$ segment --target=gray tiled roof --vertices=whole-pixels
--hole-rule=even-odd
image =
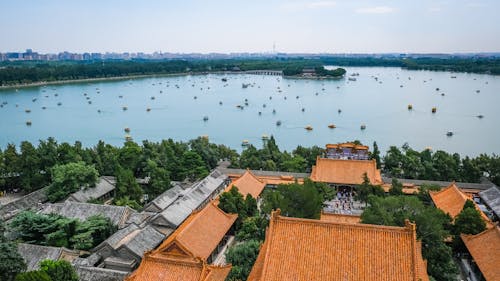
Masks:
[[[492,186],[492,187],[486,190],[479,192],[479,195],[484,202],[491,208],[497,217],[500,217],[500,191],[499,187],[495,186]]]
[[[114,190],[116,182],[114,177],[102,176],[99,180],[95,187],[90,187],[84,188],[76,192],[69,196],[68,201],[86,202],[90,200],[90,199],[94,199],[99,198],[108,193]]]
[[[19,243],[18,248],[19,254],[23,257],[25,261],[27,266],[27,270],[30,271],[39,269],[39,265],[41,261],[48,259],[53,260],[58,260],[62,253],[63,249],[59,247],[52,247],[35,245],[31,244]]]
[[[81,220],[85,220],[91,216],[97,215],[101,215],[110,219],[114,225],[116,225],[119,227],[123,227],[128,219],[129,215],[136,211],[128,207],[120,206],[85,203],[67,201],[63,203],[49,204],[44,204],[39,212],[43,214],[55,213],[66,217],[73,218]]]
[[[153,249],[161,243],[165,237],[165,235],[156,230],[152,226],[148,225],[142,228],[135,224],[131,224],[126,227],[117,231],[111,236],[100,244],[96,249],[100,248],[106,244],[115,250],[124,247],[128,249],[133,253],[142,258],[143,253],[152,249]]]
[[[250,170],[252,174],[256,175],[257,176],[277,176],[275,177],[284,176],[292,176],[295,178],[306,178],[310,177],[310,174],[306,173],[296,173],[292,172],[276,171],[253,170],[252,170]],[[242,175],[248,170],[244,169],[224,168],[220,168],[220,171],[224,173],[225,174],[238,174]]]
[[[437,185],[442,187],[446,187],[450,185],[452,182],[446,181],[438,181],[426,180],[406,179],[396,179],[400,182],[404,183],[408,183],[420,186],[420,185],[424,184],[428,184]],[[483,190],[487,189],[492,186],[490,185],[492,184],[471,183],[459,182],[455,182],[456,185],[461,189],[474,189]],[[393,178],[387,177],[382,177],[383,182],[387,183],[391,183],[392,179]]]
[[[75,266],[76,271],[79,277],[79,281],[121,281],[130,273],[126,272],[120,271],[102,268],[97,267],[81,266]]]
[[[183,190],[178,193],[175,200],[172,202],[162,211],[152,219],[152,223],[154,224],[171,226],[176,228],[195,210],[198,208],[212,196],[220,186],[224,184],[228,177],[217,170],[215,170],[202,180]]]
[[[153,200],[145,206],[145,210],[148,211],[157,212],[163,210],[178,199],[179,194],[184,190],[181,185],[177,184],[160,195]]]

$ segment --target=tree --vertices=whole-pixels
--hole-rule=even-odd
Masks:
[[[194,180],[202,178],[208,176],[208,171],[205,164],[200,156],[195,152],[191,151],[187,151],[183,153],[181,163],[182,170],[181,174],[183,179],[188,178],[186,179]]]
[[[469,234],[474,235],[483,232],[486,228],[486,224],[484,220],[479,212],[475,207],[473,201],[467,200],[462,211],[458,214],[454,221],[453,232],[454,236],[453,243],[454,249],[461,252],[465,251],[465,246],[459,234]]]
[[[258,213],[257,201],[256,200],[251,194],[247,194],[244,201],[245,207],[245,213],[247,217],[251,217],[257,215]]]
[[[21,164],[19,155],[14,144],[8,144],[4,152],[3,159],[5,167],[5,174],[9,176],[5,180],[5,187],[8,189],[12,189],[16,188],[20,186],[19,178],[19,174],[21,171]]]
[[[305,179],[304,184],[293,183],[295,184],[279,184],[276,190],[265,190],[263,197],[263,204],[262,209],[265,213],[269,213],[273,210],[277,209],[281,209],[281,213],[286,216],[304,218],[319,218],[321,210],[323,206],[323,198],[313,182]]]
[[[124,197],[128,197],[129,199],[134,201],[138,203],[143,201],[143,191],[137,182],[132,171],[130,170],[119,167],[116,173],[116,198],[119,199]]]
[[[106,239],[112,234],[116,231],[116,227],[112,223],[110,219],[102,216],[102,215],[90,216],[86,221],[85,221],[77,225],[75,230],[75,234],[70,239],[72,244],[75,249],[84,250],[88,250],[95,246],[99,244]]]
[[[45,272],[41,270],[37,270],[35,271],[23,272],[18,274],[15,278],[15,281],[52,281],[52,280],[49,275]]]
[[[366,172],[363,175],[363,182],[359,185],[356,186],[356,195],[357,199],[361,201],[366,203],[368,199],[369,195],[382,196],[384,196],[385,193],[381,186],[377,185],[373,185],[371,184]]]
[[[441,187],[437,185],[433,184],[422,184],[419,189],[417,196],[424,204],[430,205],[432,201],[432,200],[429,194],[429,191],[437,191],[441,190]]]
[[[252,216],[254,217],[249,217],[244,220],[242,225],[240,229],[236,234],[236,239],[239,241],[245,241],[252,240],[263,241],[265,238],[265,234],[266,228],[269,224],[269,220],[267,220],[265,216]]]
[[[373,151],[370,155],[370,156],[371,159],[375,159],[376,163],[377,170],[378,169],[382,168],[381,167],[380,151],[376,142],[374,142],[373,145]]]
[[[389,190],[389,195],[395,196],[402,195],[403,195],[403,187],[402,183],[397,180],[396,178],[392,178],[391,188]]]
[[[138,165],[140,161],[140,157],[142,153],[141,147],[136,143],[132,141],[128,141],[124,143],[124,146],[119,150],[118,159],[120,166],[128,170],[132,171],[134,176],[138,173]]]
[[[10,281],[14,280],[15,276],[26,269],[26,265],[23,257],[19,253],[16,244],[8,241],[7,240],[4,235],[4,227],[3,222],[4,221],[0,220],[0,280]]]
[[[40,160],[35,148],[30,142],[24,141],[21,144],[20,167],[21,179],[21,183],[22,187],[26,192],[30,192],[37,189],[43,187],[46,183],[43,176],[41,172],[40,164]]]
[[[239,230],[241,226],[243,221],[247,218],[247,208],[246,203],[244,198],[243,200],[243,195],[239,192],[237,187],[233,186],[229,191],[222,193],[219,197],[219,203],[218,207],[225,212],[228,213],[238,214],[238,217],[234,225],[235,226],[235,230]]]
[[[52,281],[78,281],[79,279],[77,273],[73,267],[68,261],[62,260],[55,261],[51,260],[45,260],[40,263],[40,270],[44,272],[49,276]]]
[[[147,192],[149,198],[155,198],[166,190],[171,187],[170,182],[170,175],[168,170],[157,165],[157,163],[151,160],[147,160],[146,172],[149,177],[149,181],[146,192]]]
[[[246,280],[257,258],[259,251],[261,243],[255,240],[249,240],[233,247],[228,250],[226,254],[226,258],[227,262],[232,264],[231,270],[226,280],[231,281],[235,281]]]
[[[48,189],[47,194],[49,201],[55,202],[65,198],[70,194],[77,191],[81,188],[88,188],[95,187],[98,177],[98,173],[93,165],[87,165],[83,162],[74,162],[66,164],[57,165],[52,168],[52,182]]]

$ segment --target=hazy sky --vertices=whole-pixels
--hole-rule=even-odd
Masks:
[[[276,51],[283,52],[372,53],[381,52],[479,52],[500,51],[500,0],[397,0],[390,1],[364,0],[323,0],[299,1],[269,0],[189,0],[176,1],[160,0],[0,0],[0,52],[19,51],[29,48],[43,53],[64,51],[81,52],[155,52],[270,52],[276,43]]]

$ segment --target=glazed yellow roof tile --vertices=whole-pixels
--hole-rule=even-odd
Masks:
[[[421,257],[420,246],[416,239],[415,225],[408,223],[406,227],[392,227],[361,224],[336,223],[317,220],[281,217],[277,211],[272,216],[266,238],[247,281],[267,281],[290,280],[299,281],[322,280],[379,280],[389,281],[420,280],[425,281],[429,279],[426,273],[426,264]]]

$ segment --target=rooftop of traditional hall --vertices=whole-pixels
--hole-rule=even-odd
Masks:
[[[343,184],[361,184],[363,181],[363,174],[366,173],[371,184],[381,184],[383,183],[380,170],[377,168],[375,159],[369,160],[339,159],[322,158],[318,156],[316,160],[316,165],[313,165],[310,180],[321,182]]]
[[[209,265],[204,261],[198,258],[183,258],[161,255],[155,255],[151,253],[146,253],[139,268],[125,280],[130,281],[177,281],[181,280],[186,281],[224,281],[228,274],[231,268],[231,265],[219,266]]]
[[[272,213],[269,227],[266,234],[266,238],[247,281],[308,280],[411,280],[428,280],[426,269],[426,264],[421,255],[421,243],[416,240],[416,225],[407,221],[405,227],[386,226],[325,221],[309,219],[282,217],[279,210]]]
[[[233,186],[237,187],[239,192],[245,197],[249,194],[251,194],[253,198],[259,197],[267,184],[254,175],[251,171],[247,169],[247,171],[240,177],[236,179],[230,184],[226,188],[226,192],[230,191]]]
[[[216,202],[212,201],[199,211],[195,211],[152,253],[157,254],[167,253],[173,251],[181,255],[185,255],[195,257],[206,260],[214,250],[237,219],[237,214],[230,214],[226,213],[216,206]]]
[[[475,235],[470,235],[462,234],[461,237],[464,243],[486,280],[500,280],[500,229],[498,225]]]

